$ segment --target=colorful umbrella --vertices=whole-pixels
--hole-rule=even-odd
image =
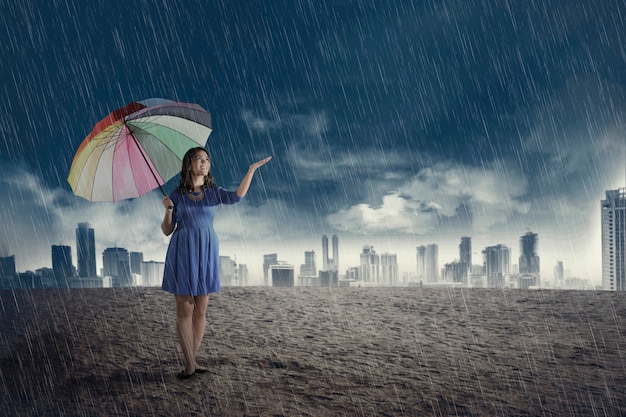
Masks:
[[[114,111],[95,125],[92,131],[83,141],[75,154],[69,174],[68,180],[75,194],[90,201],[117,201],[141,196],[158,187],[165,196],[161,186],[180,172],[182,159],[187,150],[193,147],[205,145],[211,132],[211,115],[198,105],[155,98],[131,103]]]

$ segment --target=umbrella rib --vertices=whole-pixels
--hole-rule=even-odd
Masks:
[[[159,188],[163,195],[163,196],[167,196],[163,189],[156,175],[152,169],[148,160],[131,129],[130,129],[126,123],[126,120],[124,120],[124,124],[125,126],[128,130],[134,142],[147,165],[157,184]]]

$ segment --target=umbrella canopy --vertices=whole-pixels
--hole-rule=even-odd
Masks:
[[[132,102],[121,108],[114,111],[95,125],[92,131],[83,141],[75,154],[69,174],[68,181],[76,195],[91,201],[117,201],[141,196],[154,189],[161,186],[180,172],[182,159],[187,150],[197,146],[205,146],[211,131],[211,115],[197,104],[178,102],[162,99],[149,99],[144,101]]]

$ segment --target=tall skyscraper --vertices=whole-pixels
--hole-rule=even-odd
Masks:
[[[540,272],[540,259],[538,255],[538,235],[529,231],[524,235],[520,237],[520,246],[519,269],[519,274],[530,274],[539,276]]]
[[[104,276],[111,277],[112,287],[126,287],[132,285],[132,281],[130,267],[130,258],[127,250],[123,248],[119,248],[106,248],[103,254],[103,272]]]
[[[455,275],[454,281],[460,278],[466,285],[469,281],[470,273],[472,265],[472,254],[471,237],[462,237],[459,246],[460,266],[459,266],[461,277]]]
[[[425,246],[423,245],[416,248],[417,262],[417,278],[430,282],[437,282],[439,278],[438,259],[438,244],[429,244]]]
[[[300,269],[298,277],[298,286],[313,286],[317,282],[319,282],[317,269],[315,251],[305,251],[304,254],[305,259],[305,263],[300,265]]]
[[[331,260],[329,257],[329,245],[328,238],[325,234],[322,237],[322,270],[325,271],[330,270],[337,271],[339,267],[338,236],[333,234],[332,238],[332,249],[333,257]]]
[[[380,255],[381,274],[380,279],[377,285],[386,286],[395,286],[398,282],[398,271],[397,254],[384,253]]]
[[[416,277],[419,279],[425,279],[426,275],[426,246],[422,245],[416,248],[417,273]]]
[[[97,276],[96,269],[96,261],[95,244],[94,229],[91,228],[89,223],[78,223],[78,226],[76,230],[76,244],[77,250],[78,272],[79,277],[84,278]]]
[[[329,269],[329,248],[328,239],[326,235],[322,235],[322,270],[326,271],[327,270]]]
[[[425,259],[426,273],[426,280],[430,282],[437,282],[439,279],[438,254],[438,244],[428,244],[426,247]]]
[[[564,271],[563,262],[558,260],[554,268],[554,274],[555,286],[558,287],[563,287],[564,285]]]
[[[613,291],[626,291],[626,188],[614,190],[606,190],[606,199],[601,201],[602,254],[602,285],[603,289]]]
[[[483,250],[485,275],[486,275],[488,288],[502,288],[505,284],[506,280],[510,273],[511,264],[510,261],[510,251],[507,246],[499,244],[500,245],[487,247]]]
[[[55,286],[58,288],[68,288],[70,285],[70,279],[73,277],[74,267],[72,263],[71,248],[70,246],[52,245],[51,249],[52,267],[54,276]]]
[[[470,268],[472,264],[472,254],[471,237],[462,237],[459,247],[460,262],[469,266],[467,267]]]
[[[337,271],[339,270],[339,262],[338,241],[338,236],[333,234],[332,239],[333,258],[332,261],[332,270]]]
[[[273,253],[275,254],[267,254],[263,256],[264,261],[263,263],[264,285],[265,286],[269,286],[270,284],[270,267],[273,265],[278,263],[278,261],[277,254]]]
[[[360,262],[359,277],[363,282],[368,283],[374,283],[378,284],[380,275],[380,258],[378,254],[374,250],[373,246],[365,245],[361,254],[360,255]]]

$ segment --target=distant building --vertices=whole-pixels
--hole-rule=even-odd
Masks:
[[[130,261],[130,270],[132,274],[134,274],[141,275],[141,266],[143,262],[143,253],[141,252],[131,252],[129,253]]]
[[[333,257],[331,260],[329,257],[329,247],[328,238],[325,234],[322,238],[322,270],[326,271],[331,270],[337,271],[339,267],[338,243],[338,239],[337,235],[332,235],[332,243]]]
[[[292,265],[282,262],[270,266],[270,271],[272,279],[272,287],[294,287],[294,269]]]
[[[564,271],[563,262],[558,260],[554,268],[554,276],[555,284],[554,284],[557,288],[564,287]]]
[[[315,251],[311,250],[312,251],[305,251],[304,254],[305,259],[305,263],[300,265],[300,269],[298,277],[298,286],[319,286],[319,279],[317,271]]]
[[[20,289],[29,289],[42,288],[41,279],[32,271],[27,271],[23,272],[19,272],[17,275],[17,284],[15,288]]]
[[[147,261],[141,262],[141,268],[142,286],[161,286],[162,284],[165,262]]]
[[[130,258],[127,250],[123,248],[106,248],[103,254],[103,276],[111,277],[112,287],[127,287],[132,285],[132,280],[130,268]]]
[[[535,277],[534,284],[532,285],[539,286],[540,284],[540,258],[538,255],[538,235],[529,231],[524,235],[520,237],[519,275],[524,276],[531,275]]]
[[[459,245],[460,263],[466,264],[469,269],[472,265],[472,252],[471,237],[462,237]]]
[[[38,284],[40,284],[40,288],[56,288],[57,286],[53,269],[47,267],[43,267],[35,270],[35,274],[38,280]]]
[[[336,271],[319,271],[319,277],[318,281],[320,287],[339,287],[338,272]]]
[[[94,234],[94,229],[90,227],[90,223],[78,223],[78,226],[76,230],[76,241],[78,265],[78,276],[84,278],[97,276],[96,267],[95,239]]]
[[[472,265],[472,252],[471,237],[467,237],[462,237],[459,246],[459,251],[460,261],[462,272],[460,273],[464,276],[457,277],[455,282],[462,282],[468,286],[470,273]]]
[[[373,246],[365,245],[360,256],[360,262],[359,275],[361,282],[374,284],[378,286],[380,273],[380,257],[374,250]]]
[[[520,274],[518,277],[519,281],[518,288],[524,290],[524,289],[535,288],[539,286],[539,277],[535,274]]]
[[[243,286],[247,286],[249,282],[249,272],[246,264],[240,264],[242,263],[238,264],[238,269],[239,285]]]
[[[238,285],[237,272],[237,263],[228,256],[219,256],[219,262],[220,280],[221,286],[234,286]]]
[[[606,199],[601,201],[601,222],[602,244],[602,289],[612,291],[626,291],[626,188],[606,191]]]
[[[275,254],[268,254],[264,255],[263,260],[264,258],[263,266],[264,282],[264,286],[266,286],[270,285],[270,278],[271,280],[270,271],[271,266],[277,264],[278,262],[278,258],[277,254],[273,253]]]
[[[70,279],[74,277],[75,273],[75,269],[72,262],[71,248],[70,246],[56,245],[52,245],[51,248],[52,268],[54,276],[55,286],[58,288],[68,288],[70,285]]]
[[[17,284],[17,274],[15,262],[15,257],[16,256],[12,255],[7,257],[0,257],[0,289],[7,289],[16,288]]]
[[[429,244],[425,246],[423,245],[416,248],[417,262],[417,278],[432,283],[437,282],[439,278],[438,255],[438,245],[434,244]]]
[[[483,250],[485,275],[487,282],[487,288],[503,288],[505,285],[510,272],[510,251],[507,246],[499,244],[500,245],[487,247]]]
[[[468,286],[468,267],[466,263],[460,262],[452,262],[444,264],[444,280],[448,283],[457,284],[463,286]]]
[[[384,253],[380,255],[380,273],[378,285],[383,286],[394,286],[398,284],[398,271],[397,254]]]
[[[346,280],[349,281],[357,281],[361,280],[359,273],[360,268],[355,266],[356,267],[350,267],[346,272]]]

